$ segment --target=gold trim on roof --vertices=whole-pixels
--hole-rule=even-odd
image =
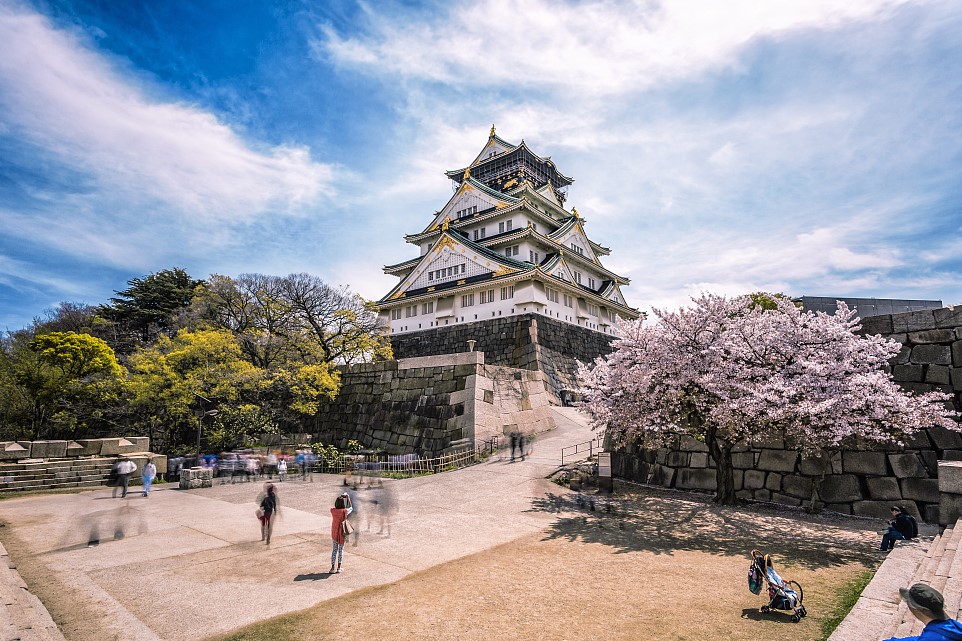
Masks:
[[[449,227],[451,220],[449,216],[446,216],[443,221],[441,225],[441,227],[442,231],[446,231]]]
[[[470,177],[470,168],[466,168],[464,173],[463,176],[463,180],[467,181]]]
[[[389,300],[394,300],[405,297],[406,293],[402,291],[395,294],[395,295],[391,296]]]
[[[491,273],[493,277],[498,277],[518,272],[520,270],[513,269],[506,266],[503,266]]]
[[[489,138],[493,138],[496,135],[496,131],[495,126],[496,125],[492,124],[489,134]]]
[[[578,213],[576,208],[572,207],[572,215],[576,218],[580,218],[580,216]]]
[[[444,249],[442,248],[448,247],[454,250],[454,244],[450,237],[446,235],[442,235],[435,249],[435,253],[439,253]]]

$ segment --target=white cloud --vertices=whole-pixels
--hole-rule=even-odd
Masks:
[[[490,0],[455,6],[434,22],[399,20],[389,11],[367,13],[372,32],[365,36],[345,37],[326,26],[316,48],[341,65],[370,68],[373,72],[470,86],[512,83],[597,95],[643,89],[663,81],[689,77],[710,69],[738,66],[738,50],[750,41],[801,29],[831,29],[855,20],[875,20],[906,0],[865,0],[840,3],[835,0],[784,0],[777,2],[680,0],[635,2],[604,0],[571,4],[534,0],[520,4],[507,0]]]
[[[81,36],[54,28],[40,15],[6,6],[0,10],[0,115],[9,129],[66,164],[95,177],[98,188],[109,195],[114,202],[125,201],[136,213],[138,220],[157,209],[198,222],[246,222],[270,210],[291,213],[332,191],[333,167],[312,161],[308,150],[298,147],[256,148],[211,114],[193,105],[153,98],[150,84],[126,71],[120,61],[112,61],[93,51]]]

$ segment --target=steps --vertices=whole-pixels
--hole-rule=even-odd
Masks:
[[[880,567],[852,610],[830,637],[828,641],[878,641],[892,637],[902,637],[920,634],[924,625],[913,616],[897,590],[921,582],[939,590],[945,598],[946,613],[951,617],[958,618],[962,599],[962,519],[928,542],[924,538],[910,542],[899,542]]]
[[[115,459],[95,458],[91,459],[5,463],[0,464],[0,491],[14,491],[38,489],[52,489],[102,486],[108,482]]]
[[[5,549],[0,544],[0,641],[65,641],[64,637],[39,599],[27,590],[27,586],[20,576]]]

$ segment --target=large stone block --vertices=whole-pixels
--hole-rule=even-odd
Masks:
[[[210,468],[194,467],[196,468],[182,468],[180,476],[180,489],[185,490],[189,489],[206,488],[212,487],[213,483],[213,470]]]
[[[891,315],[881,315],[861,319],[862,331],[863,335],[878,335],[876,334],[888,335],[893,333],[893,324]]]
[[[811,478],[803,476],[793,475],[787,475],[782,480],[781,493],[800,499],[809,500],[812,496],[813,482]]]
[[[716,474],[714,470],[706,469],[697,469],[683,468],[678,470],[677,479],[675,484],[675,488],[682,489],[711,490],[716,490]]]
[[[690,455],[689,466],[693,468],[705,468],[709,467],[708,454],[704,452],[692,452]]]
[[[923,381],[924,375],[924,367],[920,364],[909,363],[902,365],[894,365],[892,375],[895,380],[901,382],[919,382]]]
[[[952,343],[951,348],[952,362],[955,367],[962,367],[962,340],[959,340]]]
[[[31,458],[62,458],[66,456],[66,451],[67,441],[33,441],[31,444]]]
[[[954,525],[962,516],[962,495],[944,493],[940,495],[939,512],[939,519],[938,521],[940,525]]]
[[[888,460],[894,474],[898,478],[924,478],[928,475],[918,456],[914,453],[907,453],[898,454],[888,454]]]
[[[902,499],[901,489],[898,482],[895,478],[887,477],[874,477],[866,479],[866,484],[870,499],[881,501],[897,501]]]
[[[946,345],[917,345],[912,348],[911,359],[911,363],[925,364],[950,365],[952,361],[951,350],[950,346]]]
[[[744,488],[751,490],[760,489],[764,487],[766,473],[759,470],[746,470],[744,473]]]
[[[944,493],[957,494],[962,496],[962,461],[939,461],[938,466],[938,487],[940,492]]]
[[[679,468],[688,466],[689,456],[689,452],[675,451],[671,451],[668,456],[667,465],[675,468]]]
[[[798,469],[801,474],[809,476],[818,476],[832,473],[832,457],[824,453],[810,457],[802,457],[799,462]]]
[[[858,501],[863,499],[862,493],[856,476],[849,474],[843,475],[834,475],[825,478],[819,487],[819,495],[822,501],[828,504]]]
[[[881,452],[851,451],[845,451],[843,455],[843,469],[846,474],[865,474],[881,476],[888,474],[888,467],[885,453]]]
[[[708,452],[709,450],[708,446],[703,442],[688,435],[682,435],[680,442],[680,449],[684,451],[693,452]]]
[[[903,498],[930,503],[939,503],[939,483],[938,479],[909,478],[900,481]]]
[[[651,478],[649,482],[653,485],[656,485],[668,488],[673,487],[676,473],[676,469],[660,464],[656,464],[652,466]]]
[[[772,472],[767,475],[766,480],[765,488],[771,491],[776,492],[781,490],[782,475],[778,473]]]
[[[798,452],[781,450],[767,449],[763,449],[760,453],[757,468],[761,470],[781,472],[794,472],[798,456]]]
[[[801,500],[795,497],[788,496],[784,494],[772,492],[771,501],[778,504],[794,506],[800,506],[802,502]]]
[[[826,504],[824,509],[834,512],[842,514],[852,514],[852,503],[839,503],[837,504]]]
[[[950,374],[950,370],[948,366],[936,365],[930,365],[926,368],[925,381],[927,383],[948,385],[951,381]]]
[[[106,438],[102,440],[101,455],[106,456],[112,456],[132,453],[137,451],[134,443],[124,438]]]
[[[927,428],[928,436],[937,448],[942,450],[949,449],[962,449],[962,436],[957,432],[949,430],[940,426]]]
[[[962,367],[953,367],[950,371],[950,380],[952,387],[954,391],[962,391]]]
[[[933,310],[933,315],[936,327],[941,328],[952,328],[962,326],[962,306],[957,305],[951,308],[947,307],[939,309]]]
[[[919,311],[896,314],[892,315],[892,321],[893,333],[920,331],[927,329],[935,328],[935,318],[932,310],[919,310]]]
[[[949,343],[953,341],[955,332],[951,329],[934,329],[916,332],[912,332],[907,335],[908,342],[913,345],[924,344],[930,344]]]
[[[909,363],[911,354],[911,346],[903,344],[898,354],[889,361],[893,365],[905,364]]]
[[[754,469],[755,465],[755,453],[750,451],[743,452],[738,452],[732,453],[732,464],[734,468],[745,470]]]
[[[858,516],[872,517],[882,519],[891,519],[891,511],[892,503],[884,501],[858,501],[852,503],[852,514]],[[906,510],[918,519],[922,518],[917,507],[912,501],[904,501],[898,504],[903,505]]]
[[[21,459],[30,458],[30,448],[24,446],[17,442],[7,441],[9,442],[0,442],[0,460],[5,461],[19,460]]]

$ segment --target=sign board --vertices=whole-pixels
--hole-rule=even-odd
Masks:
[[[611,453],[607,452],[602,452],[598,454],[598,474],[599,478],[609,478],[612,476],[611,463]]]

